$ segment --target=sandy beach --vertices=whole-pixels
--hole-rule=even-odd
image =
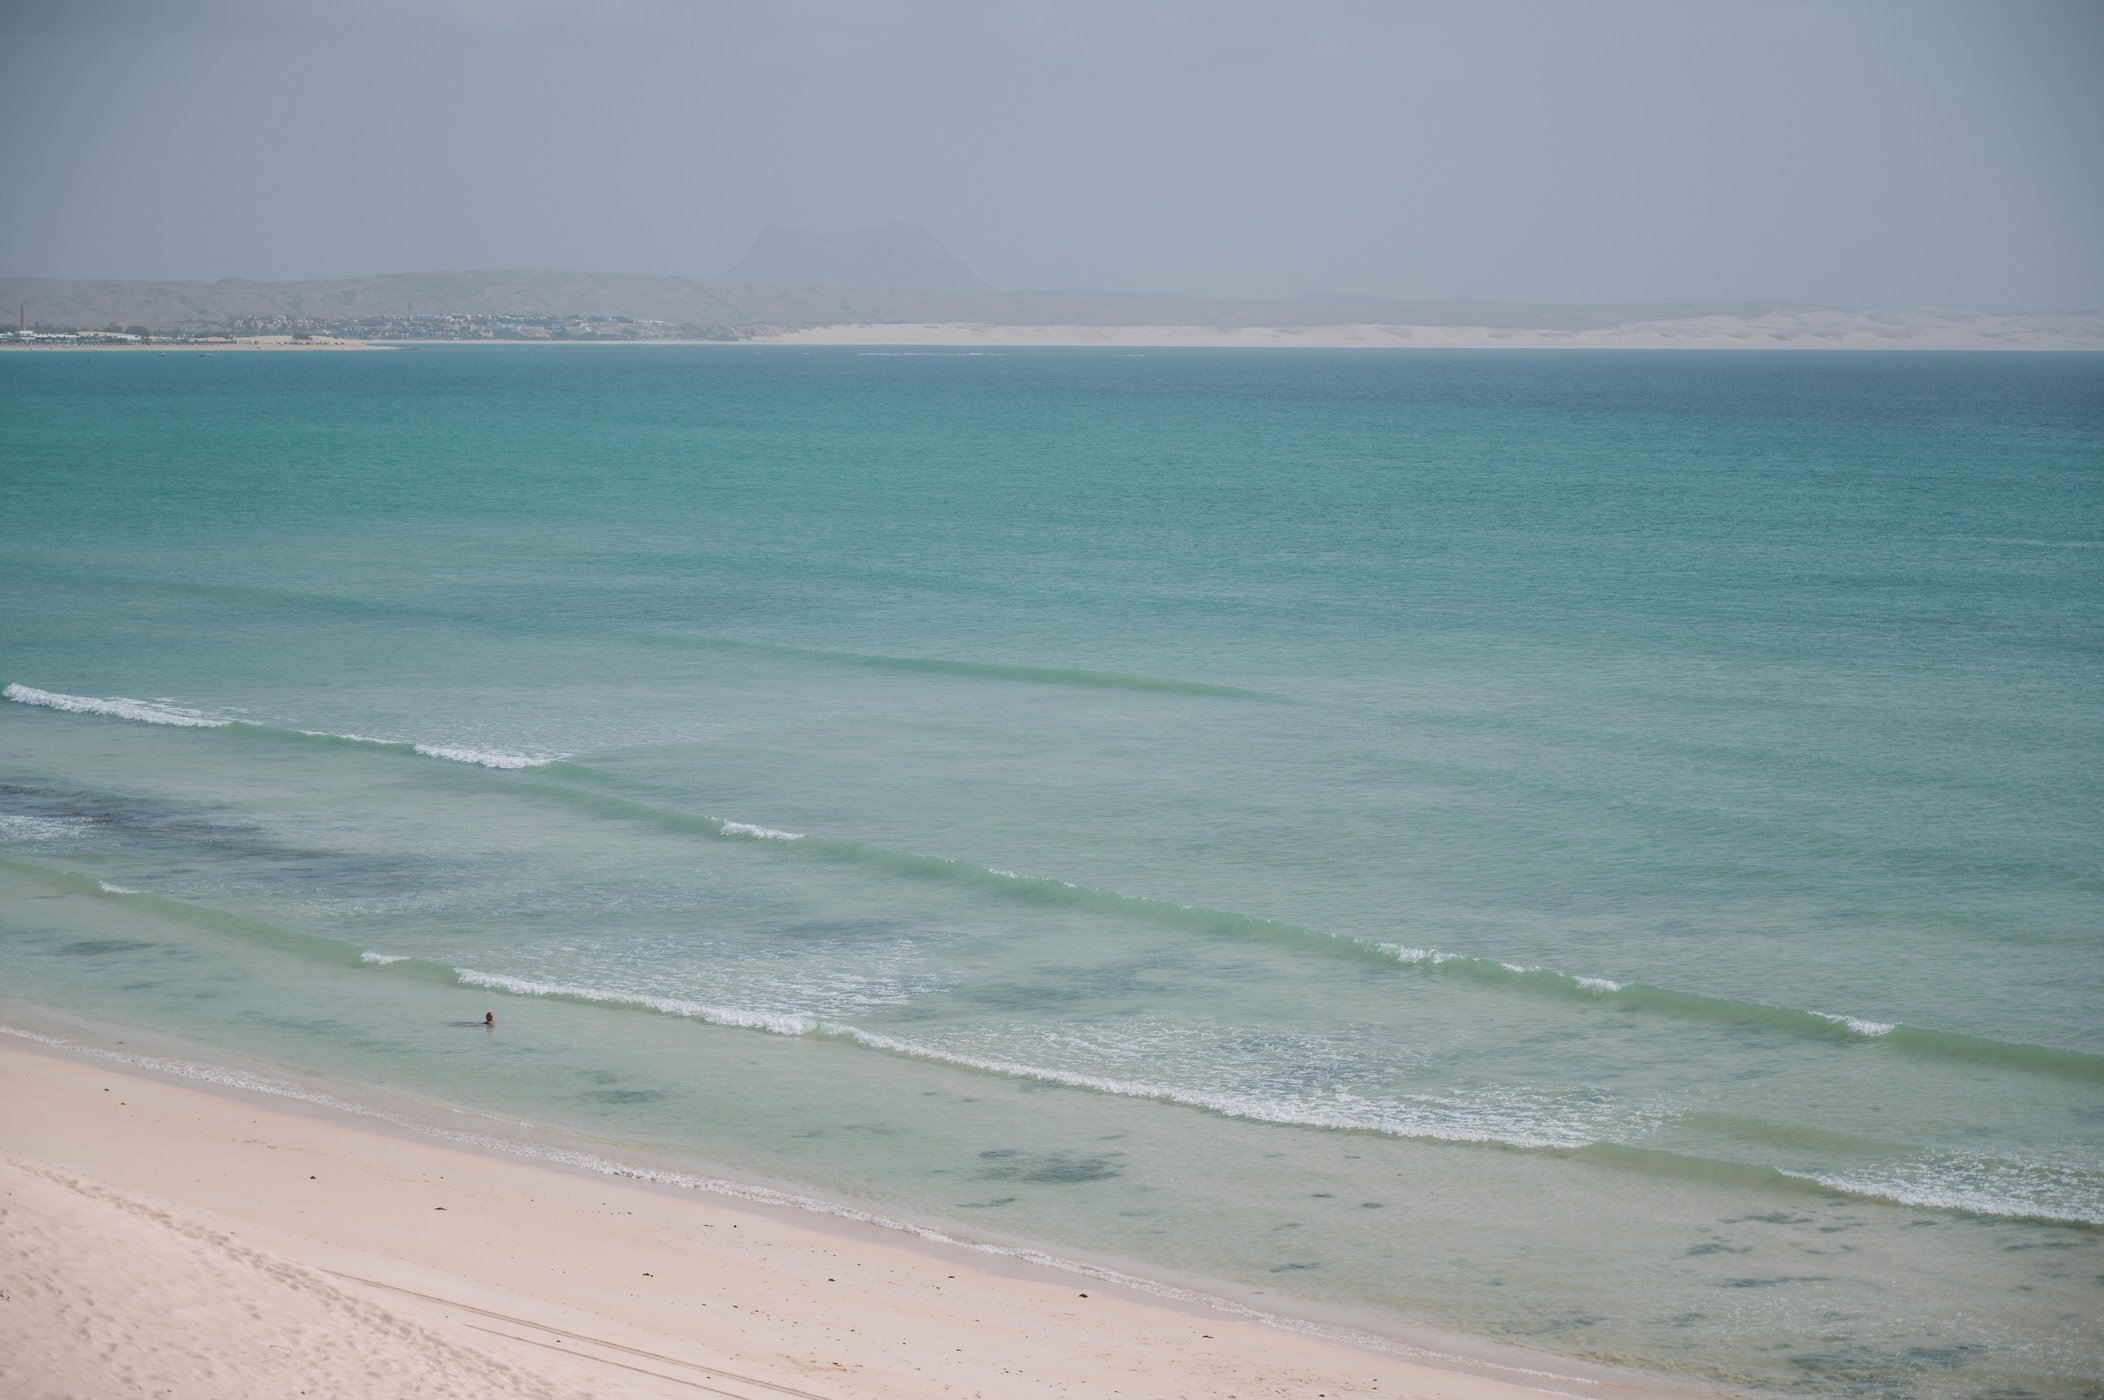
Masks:
[[[1629,1394],[1628,1388],[1510,1369],[1507,1378],[1365,1351],[1042,1269],[900,1238],[879,1229],[658,1188],[457,1146],[335,1112],[8,1037],[0,1042],[0,1387],[9,1397],[568,1396],[1412,1396],[1489,1400],[1553,1393]]]
[[[1970,312],[1850,312],[1804,307],[1757,317],[1717,316],[1638,322],[1592,330],[1516,329],[1482,327],[1368,324],[1270,327],[1135,325],[846,324],[809,327],[754,338],[763,343],[879,347],[1012,347],[1389,349],[1408,348],[1485,349],[2104,350],[2104,318],[2089,314],[2007,316]]]
[[[1760,316],[1695,316],[1580,330],[1370,323],[1291,326],[1155,324],[1015,324],[945,321],[911,322],[875,321],[748,329],[732,340],[698,340],[672,337],[636,339],[460,339],[384,341],[329,337],[260,336],[210,344],[10,342],[0,349],[45,351],[108,350],[141,353],[397,349],[406,346],[580,346],[661,347],[763,345],[849,347],[905,351],[1019,348],[1427,349],[1762,350],[2104,350],[2104,312],[2005,314],[1963,311],[1871,310],[1784,308]]]

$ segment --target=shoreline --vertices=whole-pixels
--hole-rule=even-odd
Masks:
[[[1707,317],[1576,330],[1370,324],[1269,327],[965,323],[845,323],[761,330],[733,339],[353,339],[325,336],[297,342],[289,336],[266,336],[211,343],[0,343],[0,352],[110,351],[166,354],[229,351],[370,351],[457,347],[823,347],[906,354],[1041,348],[1153,349],[1854,351],[2104,353],[2104,329],[2042,329],[2033,318],[1970,315],[1944,320],[1926,316],[1875,323],[1843,317],[1780,313],[1762,318]]]
[[[1848,318],[1783,315],[1759,318],[1696,318],[1680,321],[1640,322],[1592,330],[1510,329],[1481,327],[1362,324],[1284,327],[1005,325],[956,323],[846,324],[787,330],[739,343],[780,345],[959,348],[1084,347],[1119,348],[1586,350],[1783,350],[2104,351],[2104,335],[2043,334],[2013,318],[1975,318],[1948,324],[1925,318],[1875,327]]]
[[[1119,1378],[1143,1394],[1441,1394],[1460,1400],[1512,1400],[1533,1395],[1684,1395],[1670,1383],[1482,1344],[1497,1360],[1258,1311],[1230,1298],[1012,1246],[983,1244],[778,1188],[652,1169],[608,1145],[430,1104],[428,1114],[461,1115],[460,1131],[256,1074],[12,1028],[0,1038],[0,1168],[11,1196],[26,1172],[62,1201],[155,1197],[155,1207],[310,1274],[319,1267],[364,1281],[351,1293],[387,1307],[407,1287],[435,1337],[487,1351],[491,1338],[458,1332],[464,1302],[507,1318],[542,1317],[541,1332],[600,1340],[598,1362],[643,1353],[711,1374],[756,1378],[762,1392],[817,1375],[856,1382],[820,1388],[828,1395],[1059,1394]],[[508,1219],[478,1239],[479,1256],[444,1250],[413,1184],[446,1181],[456,1227],[471,1217]],[[700,1351],[673,1318],[771,1318],[765,1337],[717,1335]],[[640,1277],[684,1279],[680,1296],[609,1314],[609,1301],[635,1298]],[[526,1245],[561,1272],[529,1281],[472,1262],[513,1258]],[[619,1237],[629,1263],[654,1252],[668,1267],[623,1270],[604,1260],[610,1216],[637,1224]],[[354,1182],[352,1192],[330,1194],[327,1225],[307,1221],[305,1177]],[[713,1272],[665,1243],[740,1242]],[[153,1124],[151,1161],[120,1124]],[[854,1288],[849,1269],[887,1286]],[[327,1167],[284,1174],[284,1160]]]
[[[275,337],[264,336],[221,341],[199,342],[154,341],[144,342],[8,342],[0,343],[0,352],[25,352],[48,353],[84,351],[111,351],[129,353],[195,353],[210,354],[222,351],[272,351],[342,351],[357,352],[394,349],[393,345],[380,342],[331,337],[319,337],[297,342],[289,336]]]

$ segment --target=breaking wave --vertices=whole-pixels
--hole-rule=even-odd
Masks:
[[[1002,1077],[1070,1087],[1113,1096],[1157,1100],[1257,1122],[1379,1133],[1390,1136],[1532,1148],[1580,1146],[1595,1139],[1587,1128],[1538,1113],[1519,1113],[1493,1105],[1427,1095],[1383,1102],[1340,1092],[1325,1099],[1287,1100],[1155,1084],[965,1054],[803,1014],[721,1006],[645,993],[546,982],[461,968],[455,974],[460,983],[521,996],[554,998],[649,1011],[713,1025],[795,1037],[809,1036],[850,1043],[871,1050]]]
[[[0,691],[0,697],[18,703],[72,713],[98,715],[144,723],[193,728],[217,728],[230,726],[235,721],[210,716],[198,711],[165,702],[140,700],[123,697],[85,697],[47,691],[12,682]]]
[[[460,746],[414,743],[412,747],[416,753],[426,756],[502,770],[516,770],[540,766],[550,759],[497,751],[484,750]]]
[[[454,974],[460,983],[526,997],[550,997],[618,1007],[631,1007],[731,1028],[759,1030],[790,1037],[809,1034],[822,1028],[816,1019],[800,1015],[711,1006],[689,1000],[539,981],[468,969],[457,969]]]
[[[1064,906],[1191,932],[1298,944],[1330,953],[1596,1004],[1749,1026],[1846,1043],[1874,1042],[1904,1051],[2104,1081],[2104,1054],[2006,1040],[1565,972],[1478,956],[1332,934],[1280,921],[1102,889],[850,840],[810,835],[659,806],[602,790],[612,776],[549,756],[289,729],[217,717],[162,702],[63,695],[15,683],[0,692],[8,700],[59,710],[188,727],[235,729],[284,739],[396,751],[500,770],[532,769],[577,782],[539,782],[524,791],[608,818],[634,821],[676,833],[748,839],[814,858],[987,892],[1042,905]]]
[[[727,837],[745,837],[753,839],[791,842],[803,840],[803,834],[790,832],[734,821],[721,822],[720,834]]]
[[[1541,968],[1472,955],[1353,938],[1275,920],[1083,886],[1071,882],[837,838],[782,832],[770,835],[803,856],[982,891],[1034,904],[1076,908],[1172,929],[1301,945],[1328,953],[1586,1002],[1749,1026],[1843,1043],[1873,1040],[1902,1049],[1991,1064],[2104,1080],[2104,1055],[1856,1018]],[[616,794],[563,783],[543,783],[532,791],[603,817],[634,821],[673,833],[760,836],[772,829],[658,806]],[[556,776],[599,780],[591,770],[565,764]]]
[[[1628,1168],[1728,1176],[1787,1189],[1813,1189],[1976,1214],[2104,1224],[2088,1181],[2033,1180],[2040,1169],[2007,1163],[1993,1181],[1977,1180],[1979,1172],[1938,1174],[1935,1162],[1903,1163],[1887,1169],[1828,1174],[1794,1172],[1754,1163],[1720,1161],[1607,1140],[1606,1128],[1649,1128],[1654,1120],[1610,1122],[1492,1090],[1474,1097],[1409,1093],[1378,1100],[1343,1092],[1274,1097],[1145,1082],[955,1051],[793,1011],[730,1007],[650,993],[541,981],[371,950],[217,909],[109,885],[96,879],[0,856],[0,867],[67,891],[124,900],[207,931],[266,943],[337,966],[388,976],[408,976],[524,997],[550,998],[692,1020],[723,1028],[829,1040],[899,1057],[941,1063],[972,1072],[1173,1104],[1232,1118],[1411,1139],[1551,1152]]]
[[[885,1052],[1000,1076],[1082,1089],[1103,1094],[1179,1104],[1229,1117],[1268,1123],[1376,1133],[1388,1136],[1528,1148],[1577,1147],[1594,1141],[1594,1131],[1581,1122],[1505,1107],[1488,1098],[1476,1102],[1445,1096],[1416,1095],[1378,1101],[1339,1090],[1330,1096],[1284,1099],[1142,1082],[975,1056],[847,1026],[820,1025],[818,1033]]]
[[[61,711],[185,728],[242,729],[284,737],[401,750],[427,757],[503,770],[534,768],[558,761],[560,755],[533,755],[473,747],[281,727],[233,717],[220,716],[162,701],[144,701],[121,697],[86,697],[47,691],[13,682],[0,691],[0,698],[23,704]]]
[[[2080,1050],[1987,1037],[1672,989],[1638,982],[1619,982],[1469,955],[1393,945],[1379,945],[1399,962],[1425,971],[1620,1007],[1765,1028],[1845,1043],[1876,1042],[1899,1049],[1965,1061],[2104,1080],[2104,1056]]]

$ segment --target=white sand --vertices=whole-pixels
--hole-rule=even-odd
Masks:
[[[915,1242],[871,1228],[648,1186],[450,1144],[337,1112],[116,1064],[0,1038],[0,1394],[9,1397],[345,1398],[654,1396],[813,1397],[1065,1396],[1400,1396],[1511,1400],[1553,1391],[1590,1396],[1654,1392],[1483,1365],[1466,1371],[1359,1350],[1029,1266]]]
[[[998,325],[945,323],[836,325],[784,331],[757,339],[775,344],[975,348],[1046,346],[1283,348],[1656,349],[2021,349],[2104,350],[2104,316],[2094,313],[2007,316],[1967,312],[1850,312],[1811,307],[1754,317],[1720,316],[1632,323],[1605,329],[1569,331],[1366,324],[1276,328],[1161,326]]]

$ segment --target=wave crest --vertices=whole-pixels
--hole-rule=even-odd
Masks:
[[[802,833],[794,833],[741,822],[725,820],[721,825],[721,834],[725,836],[739,836],[753,839],[792,842],[804,839]]]
[[[712,1006],[683,999],[546,982],[469,969],[455,969],[458,982],[522,996],[560,998],[604,1005],[635,1007],[730,1028],[759,1030],[786,1036],[806,1035],[820,1028],[817,1020],[802,1015]]]
[[[10,683],[0,693],[0,697],[18,703],[72,713],[100,715],[146,723],[189,728],[219,728],[231,726],[235,721],[211,716],[199,711],[159,701],[150,701],[121,697],[87,697],[47,691],[17,683]]]
[[[554,759],[450,745],[415,743],[411,746],[415,752],[424,756],[477,765],[498,770],[515,770],[543,766]]]
[[[48,691],[12,682],[0,691],[0,697],[18,703],[70,713],[91,715],[182,728],[237,729],[302,739],[411,751],[422,756],[502,770],[514,770],[544,766],[559,761],[560,756],[540,756],[468,746],[382,738],[309,729],[285,728],[249,720],[222,717],[163,701],[148,701],[122,697],[88,697]]]

